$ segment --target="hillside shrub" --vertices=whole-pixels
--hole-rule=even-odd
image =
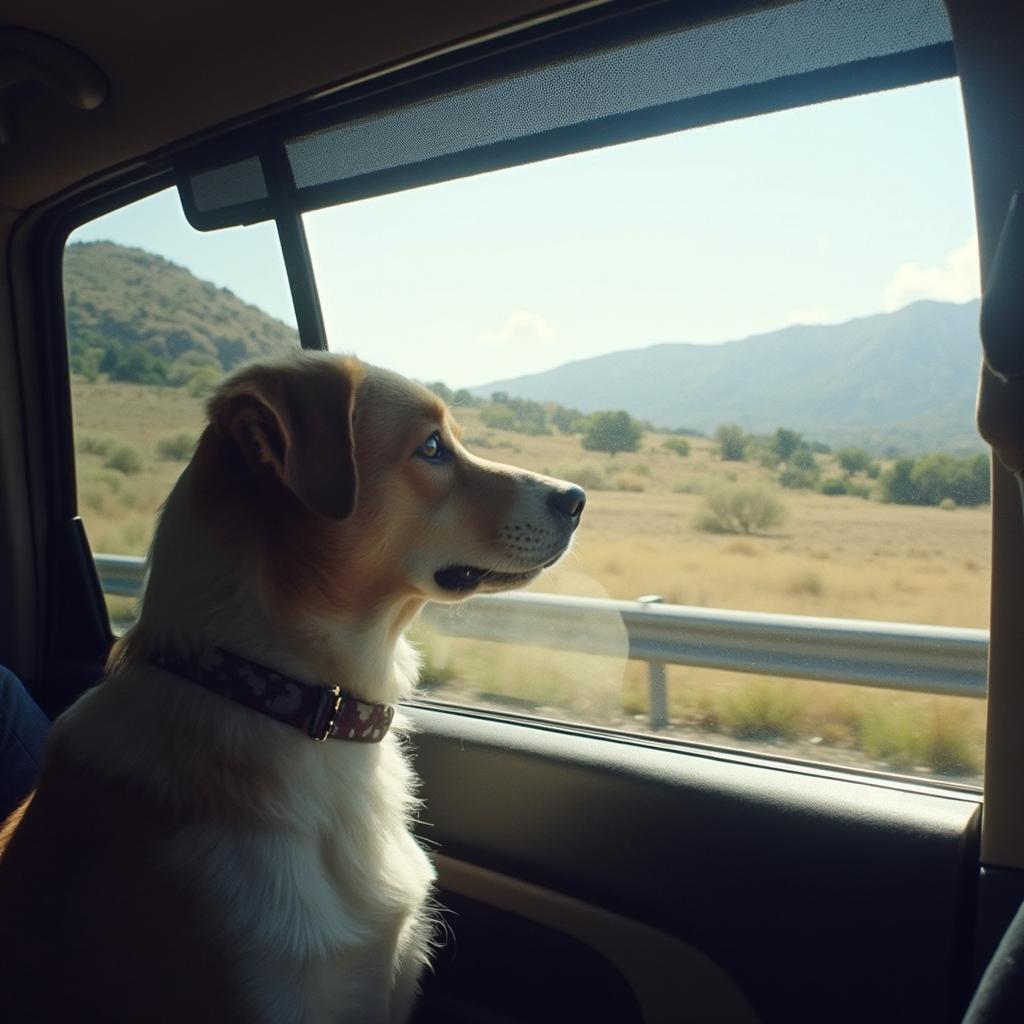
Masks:
[[[719,446],[720,458],[725,461],[744,461],[746,457],[747,447],[749,439],[740,426],[736,424],[722,424],[716,431],[714,437]]]
[[[936,506],[946,497],[963,506],[976,506],[990,501],[990,470],[988,456],[983,454],[967,457],[959,457],[942,453],[933,453],[916,458],[900,458],[881,477],[881,491],[883,500],[891,503]]]
[[[567,434],[582,434],[586,430],[587,422],[587,416],[578,410],[554,404],[550,412],[551,423],[562,433]]]
[[[621,410],[614,411],[599,411],[588,417],[581,443],[584,449],[605,452],[614,455],[618,452],[634,452],[638,450],[644,433],[643,426],[626,412]]]
[[[646,482],[642,477],[633,472],[627,472],[617,476],[615,480],[615,486],[618,491],[629,492],[644,492],[646,488]]]
[[[803,443],[801,434],[795,431],[779,427],[769,441],[770,449],[780,461],[788,462],[792,456]]]
[[[779,483],[783,488],[795,490],[810,490],[816,487],[818,479],[818,472],[795,468],[790,466],[783,470],[779,477]]]
[[[601,469],[591,464],[583,464],[578,466],[562,467],[554,475],[562,479],[571,481],[588,491],[609,490],[612,486],[607,477]]]
[[[791,453],[788,461],[791,467],[800,470],[817,472],[819,468],[812,449],[807,444],[799,444]]]
[[[868,473],[874,463],[871,457],[863,448],[848,447],[839,450],[836,454],[836,459],[844,473],[849,477],[859,472]]]
[[[111,450],[104,463],[105,467],[118,471],[126,475],[134,475],[142,470],[144,463],[142,455],[134,448],[128,445],[120,444]]]
[[[675,453],[681,457],[689,456],[691,451],[691,446],[689,442],[686,438],[678,436],[672,436],[664,440],[662,446],[666,449]]]
[[[188,379],[187,386],[189,394],[193,397],[205,397],[213,392],[221,376],[221,371],[211,366],[202,366],[191,373]]]
[[[159,439],[157,443],[157,455],[162,460],[183,462],[190,458],[196,443],[192,434],[185,431]]]
[[[133,344],[121,348],[111,347],[105,354],[100,368],[107,372],[111,380],[116,381],[161,386],[168,385],[168,363],[139,344]]]
[[[83,434],[78,437],[76,445],[77,450],[83,454],[91,454],[101,456],[108,456],[115,443],[113,438],[103,436],[87,434]]]
[[[86,345],[72,346],[70,353],[70,365],[71,371],[84,377],[87,381],[92,382],[96,380],[103,360],[104,352],[102,347]]]
[[[719,701],[715,716],[728,731],[739,738],[764,741],[794,738],[800,732],[800,722],[805,709],[805,702],[793,692],[787,692],[786,687],[763,682],[758,682],[745,687]]]
[[[980,753],[972,743],[970,726],[961,714],[944,707],[935,708],[931,715],[924,714],[920,707],[888,707],[871,709],[861,719],[859,731],[859,744],[868,755],[884,761],[897,769],[913,769],[922,764],[941,774],[973,774],[980,769]]]
[[[779,481],[782,486],[788,489],[812,489],[816,487],[820,476],[820,469],[810,448],[806,445],[801,443],[790,452],[789,463],[779,476]]]
[[[827,478],[820,483],[819,490],[823,495],[833,496],[844,495],[847,493],[847,485],[846,481],[840,478]]]
[[[533,401],[513,398],[502,392],[497,392],[492,397],[492,401],[481,409],[481,421],[488,427],[536,436],[550,434],[545,409],[541,404]]]
[[[704,531],[748,534],[764,532],[783,523],[786,518],[786,509],[782,502],[766,488],[755,485],[733,484],[722,484],[710,489],[706,494],[698,513],[697,526]]]

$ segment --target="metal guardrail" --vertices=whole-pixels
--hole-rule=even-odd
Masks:
[[[428,625],[449,636],[530,645],[639,660],[648,662],[652,726],[659,727],[667,723],[664,665],[680,665],[929,693],[982,698],[986,691],[988,634],[986,630],[735,611],[662,604],[653,595],[634,602],[524,592],[482,596],[456,605],[430,604],[423,614]],[[128,556],[97,555],[95,559],[104,593],[133,597],[142,591],[144,559]]]

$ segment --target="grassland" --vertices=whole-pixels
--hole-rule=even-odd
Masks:
[[[714,607],[976,627],[988,626],[989,509],[899,507],[857,497],[778,490],[773,473],[753,463],[722,462],[712,441],[692,437],[686,457],[665,447],[666,435],[648,433],[639,452],[610,455],[582,451],[578,436],[528,436],[486,428],[475,408],[456,410],[469,447],[479,455],[580,481],[590,496],[575,548],[562,566],[541,580],[536,589],[628,599],[655,592],[667,602]],[[730,746],[751,746],[848,764],[942,774],[971,782],[979,776],[984,724],[984,702],[669,667],[670,735]],[[157,509],[183,465],[158,454],[161,441],[186,431],[197,436],[202,424],[202,401],[184,390],[76,379],[74,385],[80,509],[95,551],[142,554],[148,545]],[[455,640],[420,631],[428,690],[441,699],[511,708],[615,728],[642,729],[648,705],[644,664],[521,646]],[[704,493],[726,481],[770,488],[786,506],[786,521],[765,536],[731,536],[706,532],[696,525]],[[117,446],[129,446],[141,455],[141,467],[128,473],[108,465]],[[111,612],[121,619],[131,612],[125,602],[112,599]],[[841,475],[825,455],[824,475]]]

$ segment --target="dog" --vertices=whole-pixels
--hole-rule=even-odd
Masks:
[[[8,1021],[396,1022],[410,1016],[433,941],[432,864],[410,830],[418,800],[396,704],[412,696],[419,666],[404,632],[427,600],[451,602],[527,584],[567,552],[586,498],[576,485],[478,458],[464,448],[449,409],[425,387],[351,357],[306,353],[244,368],[225,381],[208,402],[209,423],[158,517],[139,620],[113,648],[104,679],[55,721],[39,784],[0,834],[0,1014]]]

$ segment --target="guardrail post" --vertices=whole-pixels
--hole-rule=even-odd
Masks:
[[[665,664],[659,661],[648,661],[649,714],[649,723],[652,731],[664,728],[668,725],[668,709]],[[650,594],[637,597],[638,604],[653,604],[662,603],[663,599],[660,595]]]

